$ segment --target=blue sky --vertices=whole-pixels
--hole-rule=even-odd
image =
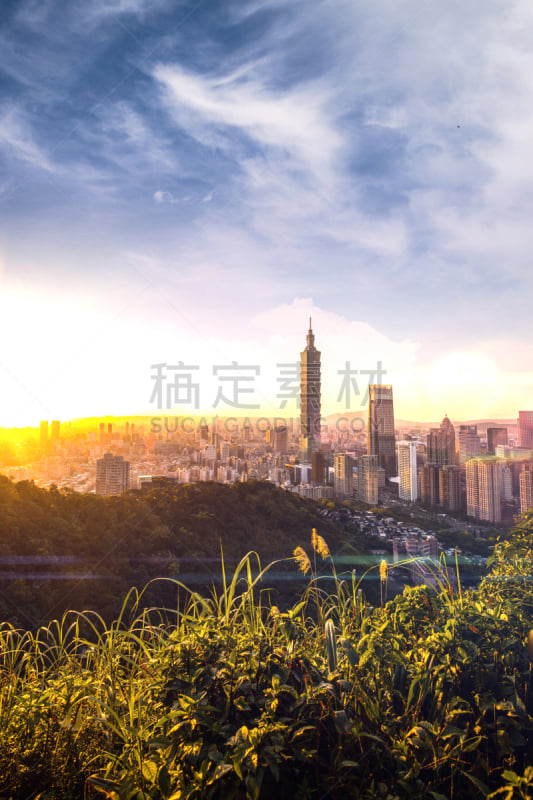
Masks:
[[[208,3],[171,0],[3,0],[0,15],[0,333],[6,345],[0,357],[3,391],[0,424],[18,425],[44,418],[149,411],[150,364],[183,360],[210,371],[213,364],[245,359],[262,367],[261,401],[266,410],[276,408],[272,364],[298,358],[310,313],[330,376],[328,411],[336,411],[334,377],[346,360],[365,370],[381,359],[394,386],[399,414],[410,419],[440,419],[446,411],[457,416],[510,416],[533,403],[533,374],[530,361],[533,225],[533,162],[530,155],[533,126],[533,10],[529,3],[469,0],[436,5],[412,0],[305,0]]]

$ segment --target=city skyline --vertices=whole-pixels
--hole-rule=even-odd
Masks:
[[[530,363],[531,229],[528,156],[533,94],[533,57],[527,44],[528,6],[516,0],[503,9],[472,0],[460,8],[423,8],[411,0],[392,10],[384,0],[366,8],[340,0],[298,1],[286,8],[272,0],[233,2],[212,9],[188,0],[94,0],[86,2],[7,0],[0,11],[0,332],[2,336],[0,426],[37,425],[40,419],[150,413],[150,366],[181,361],[206,370],[232,361],[261,367],[258,399],[264,413],[275,412],[275,364],[300,351],[301,320],[313,316],[323,356],[323,408],[335,414],[338,374],[345,362],[366,371],[381,362],[395,391],[396,413],[414,420],[509,418],[532,405],[533,373]]]
[[[322,414],[321,352],[316,348],[311,316],[305,346],[298,361],[278,364],[280,410],[293,400],[300,411],[299,419],[242,417],[238,412],[261,409],[253,399],[259,367],[236,363],[212,367],[219,383],[213,407],[222,402],[236,407],[235,417],[181,417],[150,418],[146,421],[89,419],[78,432],[57,420],[40,420],[38,439],[30,436],[1,441],[0,458],[4,459],[8,476],[24,480],[35,477],[46,484],[59,479],[63,487],[88,489],[94,484],[96,495],[119,495],[131,488],[143,489],[185,482],[245,482],[250,478],[268,480],[303,497],[318,500],[358,500],[370,505],[396,497],[400,503],[416,503],[450,512],[466,510],[469,517],[498,524],[511,518],[514,512],[531,504],[531,467],[533,456],[533,411],[520,409],[515,425],[502,427],[487,423],[479,432],[477,423],[459,424],[457,433],[447,413],[438,427],[415,427],[395,422],[393,385],[379,382],[386,373],[380,361],[372,371],[355,370],[348,360],[337,374],[343,378],[337,400],[349,405],[362,394],[357,378],[364,373],[377,383],[368,383],[366,432],[361,418],[338,415],[329,421]],[[156,363],[151,401],[169,408],[178,402],[199,407],[198,365]]]

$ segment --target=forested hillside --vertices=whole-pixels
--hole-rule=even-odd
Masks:
[[[102,497],[65,491],[39,489],[29,482],[14,483],[0,476],[0,620],[8,620],[26,627],[34,627],[62,614],[68,608],[96,610],[109,621],[118,613],[124,596],[131,586],[144,587],[149,580],[160,577],[178,577],[189,585],[206,590],[215,582],[219,583],[221,548],[229,570],[247,551],[256,550],[264,562],[291,557],[294,548],[306,542],[313,526],[328,538],[335,554],[361,552],[367,546],[365,538],[356,531],[326,521],[319,515],[319,505],[283,491],[266,482],[252,481],[231,486],[209,483],[169,487],[146,493],[134,492],[118,497]],[[146,601],[160,605],[174,602],[175,590],[159,582],[151,588]],[[299,589],[298,581],[294,578],[294,591]]]

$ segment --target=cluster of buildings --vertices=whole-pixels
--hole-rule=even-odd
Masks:
[[[517,441],[510,443],[508,427],[487,425],[483,439],[476,425],[460,424],[456,429],[446,414],[439,427],[429,429],[425,437],[419,432],[412,432],[402,437],[397,436],[394,418],[393,390],[391,385],[370,385],[366,443],[357,443],[353,451],[337,452],[329,458],[320,429],[320,357],[310,325],[306,348],[301,354],[302,373],[301,402],[300,481],[291,481],[292,489],[307,497],[332,497],[344,500],[356,499],[374,506],[396,485],[398,500],[408,503],[419,502],[424,505],[439,508],[448,513],[465,512],[473,518],[496,524],[511,519],[516,512],[529,510],[533,505],[531,472],[533,465],[533,411],[519,411]]]
[[[425,437],[414,432],[402,437],[397,436],[394,419],[393,390],[391,385],[370,385],[365,452],[359,446],[352,452],[337,452],[329,460],[330,475],[324,471],[328,458],[320,428],[320,353],[316,348],[310,322],[306,348],[302,353],[300,475],[307,477],[291,484],[296,492],[316,498],[333,496],[345,500],[356,499],[375,506],[386,490],[397,484],[398,500],[409,503],[418,502],[450,513],[465,512],[473,518],[496,524],[509,520],[519,511],[523,512],[533,507],[532,484],[533,452],[533,411],[519,411],[517,426],[517,441],[510,442],[508,427],[487,425],[483,440],[475,424],[459,424],[457,431],[446,414],[439,427],[429,429]]]
[[[304,497],[319,499],[358,500],[371,507],[388,502],[417,503],[451,514],[463,512],[473,518],[496,524],[532,507],[533,435],[533,411],[519,411],[516,432],[507,426],[462,424],[455,426],[446,415],[439,427],[398,431],[395,426],[392,385],[370,384],[366,427],[341,429],[321,417],[321,352],[317,349],[310,319],[305,348],[300,354],[300,420],[270,420],[234,419],[230,427],[224,419],[201,420],[193,426],[162,424],[125,422],[118,424],[100,422],[98,428],[74,434],[67,425],[65,434],[59,421],[40,423],[38,455],[29,464],[7,471],[16,479],[34,479],[43,485],[55,484],[106,495],[173,482],[217,481],[230,483],[254,478],[267,480]]]
[[[398,469],[400,484],[400,497],[410,501],[419,500],[422,504],[441,507],[446,512],[465,512],[473,518],[496,524],[512,520],[515,514],[526,511],[533,507],[533,497],[531,489],[531,471],[533,467],[533,411],[520,411],[517,422],[517,441],[510,444],[508,427],[487,425],[483,438],[475,424],[458,425],[458,433],[446,415],[439,428],[431,428],[427,435],[425,444],[416,441],[398,443]]]

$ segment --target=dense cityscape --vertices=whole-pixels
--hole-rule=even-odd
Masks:
[[[438,557],[439,547],[433,531],[391,519],[385,524],[371,509],[395,505],[432,509],[454,530],[473,530],[481,536],[479,525],[508,526],[516,516],[532,507],[533,411],[519,410],[516,424],[489,421],[456,425],[445,415],[440,425],[395,428],[393,386],[373,383],[368,388],[368,413],[366,423],[357,415],[321,417],[321,357],[310,322],[305,346],[300,355],[300,420],[261,417],[204,417],[162,416],[111,421],[41,422],[38,441],[18,441],[4,460],[2,472],[14,480],[32,480],[42,487],[57,487],[101,495],[119,495],[131,489],[149,490],[170,485],[212,481],[228,484],[255,479],[264,480],[304,498],[339,501],[359,506],[351,512],[368,533],[394,544],[395,561],[401,555]]]

